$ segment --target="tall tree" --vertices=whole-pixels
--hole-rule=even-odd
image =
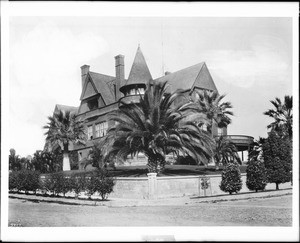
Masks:
[[[61,170],[62,166],[63,156],[61,151],[54,151],[48,152],[50,151],[45,151],[37,150],[34,154],[32,161],[33,166],[36,171],[40,171],[42,173],[46,173],[57,172],[57,171]]]
[[[293,122],[293,110],[292,112],[293,105],[292,96],[285,95],[283,103],[277,96],[274,100],[269,101],[271,102],[275,109],[270,109],[267,111],[262,114],[269,116],[275,120],[266,127],[271,129],[271,130],[288,137],[291,141],[292,140],[293,132],[292,126]]]
[[[48,117],[49,121],[46,126],[42,128],[47,129],[46,136],[46,140],[52,148],[59,146],[63,149],[63,170],[70,170],[69,149],[69,145],[72,143],[84,144],[86,139],[85,130],[83,122],[76,119],[76,115],[69,111],[65,111],[59,110],[58,112],[53,114],[54,115]]]
[[[198,161],[205,163],[211,158],[213,141],[211,137],[200,129],[194,121],[195,118],[200,119],[199,114],[194,109],[189,106],[192,103],[181,102],[175,105],[175,100],[179,97],[184,97],[183,92],[178,91],[173,93],[166,93],[167,82],[161,83],[150,81],[147,86],[144,96],[140,96],[140,101],[139,105],[122,103],[121,107],[111,115],[111,120],[115,122],[115,126],[109,129],[107,139],[109,145],[106,157],[112,154],[125,160],[128,155],[134,155],[140,152],[144,154],[148,159],[148,168],[149,172],[155,172],[159,174],[164,168],[165,164],[165,156],[172,152],[178,155],[189,155]]]
[[[231,118],[229,117],[233,115],[233,112],[229,109],[233,108],[231,103],[229,102],[222,102],[222,101],[225,96],[226,95],[219,95],[217,91],[209,92],[211,91],[202,90],[200,91],[196,91],[195,95],[194,96],[195,98],[193,99],[200,112],[204,114],[206,116],[207,120],[207,129],[211,134],[212,132],[212,127],[215,123],[217,127],[222,128],[227,127],[231,122]]]
[[[279,188],[279,184],[291,181],[292,163],[292,159],[290,151],[291,144],[288,138],[283,138],[274,131],[271,131],[262,148],[263,150],[263,156],[264,162],[267,172],[268,182],[276,184],[276,190],[280,189]]]

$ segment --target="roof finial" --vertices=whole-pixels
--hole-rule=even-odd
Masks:
[[[140,43],[138,43],[138,49],[140,49]]]

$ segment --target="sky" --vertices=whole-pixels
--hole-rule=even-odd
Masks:
[[[43,127],[47,122],[47,116],[51,115],[56,104],[80,106],[81,82],[80,67],[85,64],[91,65],[89,70],[115,76],[114,57],[119,54],[125,55],[125,75],[127,79],[138,45],[140,45],[153,78],[161,77],[164,71],[173,72],[205,61],[220,94],[226,94],[224,101],[230,101],[233,106],[232,124],[228,128],[228,134],[252,136],[256,139],[267,136],[267,125],[273,121],[262,113],[272,107],[270,101],[277,97],[283,99],[284,95],[292,95],[292,19],[288,17],[145,17],[106,17],[74,16],[62,17],[40,16],[28,16],[18,17],[14,16],[9,18],[9,147],[15,149],[17,154],[23,156],[32,155],[37,150],[43,149],[45,139]]]

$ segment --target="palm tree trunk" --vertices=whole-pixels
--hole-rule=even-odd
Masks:
[[[158,175],[162,173],[164,171],[165,167],[165,159],[160,155],[153,155],[148,157],[148,162],[147,166],[149,174],[150,173],[157,173]]]
[[[67,171],[71,170],[70,166],[69,153],[68,148],[68,144],[64,144],[63,159],[63,171]]]

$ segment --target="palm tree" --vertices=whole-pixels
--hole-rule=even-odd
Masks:
[[[195,96],[194,101],[200,112],[204,114],[207,119],[207,129],[213,136],[212,132],[212,128],[213,124],[215,124],[220,128],[226,127],[231,123],[231,119],[232,118],[228,117],[233,115],[233,111],[227,110],[232,108],[232,106],[230,102],[225,102],[221,103],[223,98],[226,96],[224,95],[219,95],[217,91],[212,91],[212,92],[204,90],[198,91],[196,90]],[[201,122],[200,125],[202,125]]]
[[[162,173],[165,165],[165,156],[170,153],[192,156],[196,161],[207,163],[212,155],[212,148],[213,140],[208,134],[202,131],[192,119],[201,119],[194,109],[190,107],[191,102],[183,103],[175,105],[174,101],[180,96],[184,97],[182,91],[178,91],[171,94],[166,92],[167,82],[160,83],[149,81],[144,96],[140,96],[140,104],[130,104],[130,105],[123,103],[119,110],[115,111],[111,116],[111,120],[115,122],[116,125],[109,129],[106,141],[108,145],[106,156],[114,155],[118,158],[126,159],[128,155],[135,155],[142,152],[148,159],[148,172]]]
[[[221,136],[215,138],[216,144],[214,152],[214,158],[216,162],[216,170],[218,170],[218,167],[221,162],[224,166],[225,165],[232,161],[235,161],[241,164],[241,161],[237,153],[237,151],[236,147],[231,141],[231,140],[223,136]]]
[[[17,156],[16,153],[15,149],[11,148],[13,149],[10,149],[9,162],[9,170],[20,170],[22,167],[21,160],[18,154]]]
[[[83,168],[86,169],[87,165],[91,165],[96,168],[100,168],[102,169],[106,167],[106,164],[104,160],[103,151],[104,146],[103,141],[99,141],[94,143],[92,149],[89,151],[88,156],[87,158],[82,161]]]
[[[84,144],[86,138],[84,126],[83,122],[76,119],[76,115],[69,111],[65,111],[59,110],[58,112],[53,114],[54,115],[48,117],[49,121],[46,126],[42,128],[47,129],[46,136],[46,142],[49,143],[51,148],[58,146],[62,147],[63,151],[63,170],[70,170],[69,149],[69,145],[72,143]]]
[[[252,150],[249,153],[249,160],[252,161],[261,161],[262,159],[262,147],[266,140],[266,138],[258,137],[260,138],[256,141],[255,141],[253,145],[254,145]]]
[[[262,114],[269,116],[275,120],[267,126],[267,128],[271,128],[271,131],[276,131],[274,132],[280,133],[292,140],[293,132],[292,128],[293,120],[292,108],[293,108],[292,96],[290,96],[286,95],[285,97],[284,95],[284,102],[283,102],[278,98],[276,96],[275,100],[271,100],[270,102],[274,105],[275,109],[270,109],[267,111]]]

